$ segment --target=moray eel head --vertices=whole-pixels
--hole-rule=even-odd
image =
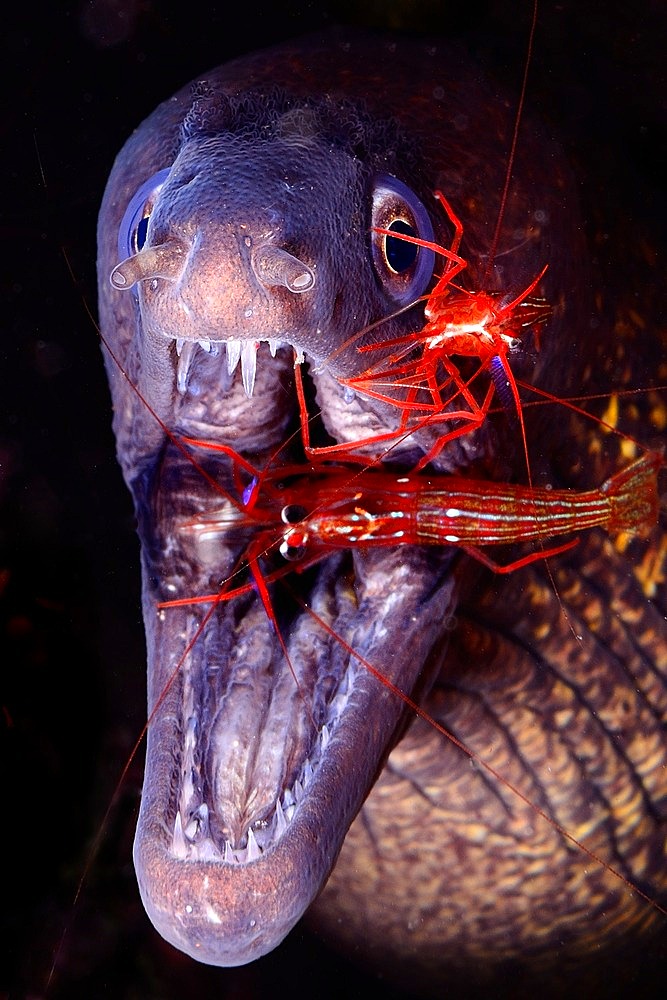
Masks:
[[[134,853],[140,892],[151,920],[166,939],[201,962],[226,966],[247,963],[276,947],[315,899],[336,861],[347,831],[407,723],[404,702],[363,667],[362,658],[381,669],[391,684],[418,699],[427,692],[447,655],[447,623],[459,597],[460,567],[456,551],[426,552],[417,547],[334,554],[296,580],[303,605],[275,592],[273,625],[252,587],[216,604],[157,609],[166,599],[213,594],[238,566],[259,527],[243,516],[239,494],[250,478],[222,453],[198,448],[193,464],[179,444],[185,436],[230,447],[260,469],[295,427],[294,358],[308,360],[314,395],[328,432],[337,441],[360,439],[398,421],[371,400],[350,399],[335,378],[362,370],[358,346],[407,333],[423,323],[423,295],[434,285],[440,264],[430,250],[395,244],[373,230],[399,225],[425,240],[450,246],[453,229],[432,194],[441,187],[464,218],[469,288],[480,288],[498,209],[513,114],[461,56],[421,43],[332,34],[244,58],[206,74],[159,107],[131,136],[112,168],[98,228],[100,326],[105,343],[119,461],[134,499],[141,542],[150,719],[145,779]],[[549,263],[543,289],[553,308],[551,327],[539,359],[528,352],[516,362],[557,392],[563,367],[553,363],[560,330],[573,328],[582,306],[577,291],[563,298],[555,289],[574,289],[582,258],[568,170],[537,129],[525,137],[487,290],[518,294]],[[511,474],[522,455],[503,447],[503,414],[441,455],[442,468]],[[428,443],[427,436],[405,445],[414,457]]]

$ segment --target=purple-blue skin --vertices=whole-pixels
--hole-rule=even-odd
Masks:
[[[358,438],[399,419],[391,409],[342,391],[335,378],[362,370],[357,345],[402,334],[424,322],[421,305],[379,324],[328,363],[328,357],[358,330],[394,313],[432,287],[433,257],[421,252],[398,272],[387,265],[384,241],[370,230],[401,218],[417,235],[449,245],[452,236],[432,192],[441,188],[463,222],[466,288],[482,287],[504,176],[516,102],[503,100],[460,53],[422,42],[332,33],[245,57],[205,74],[159,107],[130,137],[113,166],[98,221],[99,325],[127,375],[171,432],[229,444],[258,467],[285,438],[294,414],[293,349],[305,358],[327,429],[336,441]],[[134,853],[140,892],[151,920],[165,939],[200,961],[223,967],[248,963],[277,947],[323,889],[358,812],[376,782],[317,907],[329,933],[342,941],[363,942],[372,959],[446,981],[453,970],[471,961],[486,974],[530,958],[540,976],[549,960],[603,950],[652,913],[645,904],[425,724],[410,722],[406,708],[299,609],[279,605],[278,621],[299,679],[299,692],[256,594],[218,606],[150,723],[143,795]],[[479,568],[454,550],[434,554],[416,547],[332,557],[299,583],[304,598],[345,640],[511,777],[512,783],[636,882],[656,888],[663,879],[665,741],[658,708],[665,691],[648,669],[660,656],[660,612],[627,572],[627,561],[592,533],[567,560],[579,585],[557,600],[542,564],[482,587]],[[203,536],[190,527],[197,515],[221,509],[221,500],[188,463],[106,353],[119,461],[135,502],[142,552],[150,711],[207,610],[196,605],[157,613],[159,600],[215,591],[248,543],[234,523]],[[511,363],[517,376],[564,395],[605,348],[592,333],[584,252],[571,177],[558,151],[526,119],[493,269],[485,289],[516,293],[548,262],[539,292],[554,308],[538,354],[528,350]],[[439,468],[501,478],[526,476],[521,441],[501,412],[438,456]],[[531,417],[529,435],[535,480],[574,484],[575,472],[539,450],[540,419]],[[598,485],[617,463],[612,440],[587,456],[576,485]],[[197,456],[232,491],[229,463],[209,454]],[[581,434],[569,453],[573,470],[588,444]],[[434,440],[426,432],[410,445],[413,458]],[[596,598],[602,620],[586,620],[585,607]],[[568,416],[561,409],[562,439],[568,441]]]

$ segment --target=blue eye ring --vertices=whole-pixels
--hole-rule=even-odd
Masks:
[[[146,237],[146,232],[150,213],[147,209],[154,201],[171,171],[170,167],[159,171],[141,185],[130,200],[124,213],[118,232],[118,252],[120,262],[136,255],[143,247]]]
[[[435,265],[435,252],[400,239],[400,235],[414,236],[429,242],[434,242],[434,232],[430,217],[423,203],[409,186],[392,175],[380,174],[375,179],[372,200],[371,223],[371,251],[374,268],[382,286],[396,305],[402,306],[416,300],[425,292],[432,277]],[[376,227],[396,233],[396,238],[375,232]]]

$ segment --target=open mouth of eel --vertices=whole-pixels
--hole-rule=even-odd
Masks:
[[[259,348],[233,344],[195,351],[172,344],[178,387],[172,438],[166,435],[154,461],[133,482],[142,546],[151,717],[143,798],[135,845],[135,861],[142,898],[153,923],[167,940],[201,961],[221,965],[243,964],[271,950],[288,933],[318,892],[334,864],[348,828],[406,723],[407,708],[392,686],[418,699],[445,656],[444,627],[455,601],[452,553],[408,547],[339,552],[269,588],[273,622],[242,569],[245,554],[259,527],[234,501],[242,485],[229,457],[204,448],[191,450],[192,462],[184,453],[178,438],[230,442],[258,467],[295,459],[280,449],[295,419],[292,395],[293,351],[272,344]],[[366,436],[379,419],[325,373],[314,376],[316,398],[331,433],[340,439]],[[175,598],[215,595],[229,576],[234,598],[157,608]],[[281,559],[269,546],[258,562],[268,578]],[[389,681],[386,685],[368,668],[369,663]]]

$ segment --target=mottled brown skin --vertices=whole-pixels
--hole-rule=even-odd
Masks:
[[[419,971],[437,988],[469,964],[482,987],[509,963],[540,977],[550,964],[565,968],[655,921],[657,913],[536,814],[422,722],[415,722],[395,749],[355,823],[345,835],[405,721],[402,705],[362,674],[357,708],[283,839],[250,864],[180,861],[169,854],[185,698],[180,677],[150,728],[145,786],[135,854],[141,890],[162,933],[184,950],[213,964],[232,965],[252,960],[278,943],[321,889],[345,840],[335,871],[316,906],[332,937],[359,948],[414,989]],[[664,889],[665,707],[664,588],[658,567],[645,580],[632,570],[661,551],[659,533],[624,550],[593,532],[554,570],[558,596],[544,567],[537,564],[507,580],[489,579],[466,559],[428,557],[418,550],[353,558],[337,586],[340,564],[325,565],[318,580],[333,627],[404,689],[425,693],[442,664],[426,708],[565,828],[654,896]],[[262,224],[262,169],[273,184],[270,157],[260,166],[245,148],[239,163],[253,162],[254,184],[226,212],[227,236],[212,235],[216,322],[229,337],[262,336],[279,314],[295,346],[324,368],[329,354],[361,326],[391,311],[368,271],[368,188],[374,171],[389,172],[411,184],[429,208],[438,241],[451,239],[430,193],[441,187],[464,222],[469,288],[480,287],[497,214],[514,111],[453,53],[400,41],[397,48],[356,37],[308,41],[231,64],[201,78],[231,94],[276,85],[310,106],[304,125],[323,94],[347,101],[340,132],[353,119],[367,142],[345,147],[339,161],[351,172],[337,189],[335,170],[316,194],[322,219],[309,213],[298,234],[299,258],[318,263],[320,280],[311,298],[273,300],[245,329],[237,309],[248,279],[226,239],[243,220],[251,228]],[[198,395],[176,393],[174,346],[153,334],[148,300],[110,287],[109,274],[118,261],[116,234],[127,200],[147,175],[174,162],[180,125],[193,100],[188,87],[145,122],[118,156],[99,218],[100,325],[122,364],[170,429],[228,442],[255,460],[282,440],[290,411],[283,408],[291,388],[289,355],[260,363],[254,397],[248,401],[236,380],[228,389],[212,376],[208,358],[194,369]],[[513,366],[519,375],[559,393],[597,383],[608,390],[609,324],[590,322],[585,261],[569,170],[531,124],[525,127],[490,286],[517,292],[548,262],[542,292],[555,308],[539,354]],[[211,589],[222,570],[203,563],[178,541],[178,517],[217,505],[109,360],[120,462],[134,495],[143,547],[144,605],[149,657],[149,705],[153,705],[202,611],[158,620],[154,608],[159,597]],[[529,419],[535,479],[580,487],[598,485],[621,460],[614,442],[581,430],[561,410],[562,449],[541,450],[541,436],[551,417]],[[495,476],[523,475],[517,434],[501,416],[442,456],[443,467]],[[222,608],[207,652],[195,647],[193,672],[214,654],[219,669],[230,670],[235,647],[260,635],[262,610]],[[332,377],[355,369],[355,353],[348,351],[314,381],[331,434],[349,436],[350,414]],[[338,651],[332,644],[313,653],[316,628],[301,615],[292,657],[314,671]],[[614,338],[615,363],[628,382],[654,349]],[[275,636],[265,626],[247,663],[256,686],[265,673],[255,659],[281,659]],[[636,434],[651,445],[650,402],[636,413]],[[407,329],[401,318],[380,328],[387,338]],[[248,816],[231,831],[234,844],[242,845]],[[358,435],[365,406],[352,410]],[[388,629],[381,638],[370,627],[380,620]],[[209,224],[192,210],[195,230]]]

